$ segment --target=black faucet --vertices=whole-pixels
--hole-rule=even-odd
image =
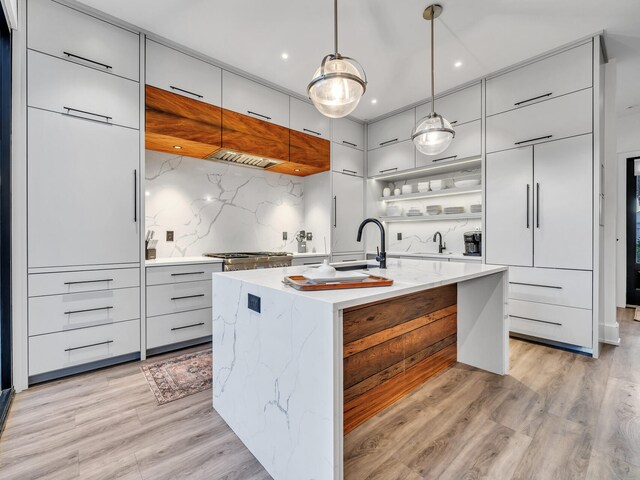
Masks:
[[[446,248],[446,244],[447,243],[443,244],[442,239],[442,234],[438,231],[434,234],[433,239],[434,243],[439,235],[438,253],[442,254],[443,252]]]
[[[357,241],[361,243],[363,230],[366,224],[370,223],[374,223],[379,227],[381,234],[381,241],[380,250],[376,258],[379,263],[379,267],[382,269],[386,269],[386,259],[385,236],[385,231],[384,227],[380,221],[376,219],[372,218],[366,218],[360,225],[358,230]]]

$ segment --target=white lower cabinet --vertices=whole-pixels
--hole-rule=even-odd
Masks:
[[[357,234],[360,223],[364,220],[364,179],[356,176],[337,173],[332,173],[333,187],[333,211],[332,252],[351,252],[363,250],[365,244],[357,241]]]
[[[147,321],[147,348],[152,349],[208,336],[212,335],[212,308],[206,308],[198,310],[151,317]]]
[[[89,270],[34,274],[29,276],[29,297],[47,295],[68,294],[113,289],[136,287],[140,286],[140,268],[123,268],[119,269]]]
[[[589,271],[565,270],[558,269],[536,268],[509,267],[509,295],[510,299],[566,306],[587,309],[592,309],[593,290],[593,273]]]
[[[587,348],[592,348],[592,334],[593,330],[592,321],[592,310],[541,303],[516,300],[509,300],[510,331],[516,333],[537,337]]]
[[[147,289],[147,316],[152,316],[161,315],[211,307],[212,300],[211,295],[211,288],[212,282],[210,281],[200,281],[148,286]]]
[[[356,253],[340,254],[332,254],[331,259],[331,263],[347,262],[360,261],[365,260],[365,254],[357,252]]]
[[[323,263],[325,259],[329,259],[329,255],[324,256],[319,256],[298,258],[294,257],[292,260],[292,266],[301,266],[318,265]]]
[[[137,319],[129,321],[35,336],[29,337],[29,375],[33,376],[79,366],[93,362],[108,361],[120,356],[140,351],[140,323]]]

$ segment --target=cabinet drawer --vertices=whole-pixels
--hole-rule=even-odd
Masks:
[[[518,108],[576,91],[587,88],[592,86],[592,42],[585,44],[487,80],[486,85],[486,112],[487,116]]]
[[[35,297],[29,299],[29,335],[32,336],[118,322],[140,318],[140,288],[130,288],[58,295]]]
[[[159,316],[147,319],[147,348],[150,349],[185,341],[209,336],[212,335],[212,308],[204,309]]]
[[[207,281],[202,281],[179,283],[173,284],[148,286],[146,291],[147,317],[206,308],[212,307],[211,292],[212,281]]]
[[[307,103],[295,98],[290,98],[290,128],[294,130],[326,139],[330,139],[331,125],[331,120],[318,112],[314,105]]]
[[[37,336],[29,338],[29,375],[35,375],[93,362],[140,351],[140,324],[138,319],[130,321]]]
[[[514,299],[588,309],[592,309],[592,272],[554,269],[543,269],[520,267],[510,267],[509,272],[509,298]]]
[[[588,133],[592,132],[592,89],[587,89],[557,98],[514,110],[487,118],[487,153],[494,152]]]
[[[472,86],[436,99],[436,113],[440,114],[454,126],[463,124],[472,121],[479,120],[482,114],[481,105],[481,84],[477,84]],[[416,123],[430,113],[432,108],[431,102],[416,107]]]
[[[592,348],[592,310],[514,300],[509,300],[510,331],[513,332],[584,347]]]
[[[261,120],[289,128],[289,97],[282,93],[227,71],[223,71],[223,80],[222,103],[223,108]]]
[[[477,157],[481,156],[481,119],[454,127],[456,134],[449,148],[440,154],[431,156],[425,155],[416,150],[416,166],[420,167],[473,157]]]
[[[168,266],[146,267],[146,282],[147,286],[154,285],[189,282],[201,280],[211,280],[211,274],[214,272],[222,272],[222,263],[208,263],[206,264],[194,264],[174,266]]]
[[[371,177],[379,175],[389,174],[415,168],[415,154],[416,150],[411,139],[405,141],[374,150],[368,151],[368,176]]]
[[[345,118],[333,119],[333,128],[332,139],[334,143],[349,146],[360,150],[364,150],[364,126],[361,124]]]
[[[351,254],[332,254],[331,258],[331,262],[334,263],[345,262],[360,261],[365,260],[365,253],[353,253]]]
[[[146,84],[216,106],[221,106],[221,95],[222,69],[168,47],[147,39],[146,46]]]
[[[139,35],[50,0],[28,0],[27,5],[28,25],[27,34],[28,47],[58,57],[67,59],[85,66],[137,81],[139,80]]]
[[[368,151],[410,139],[411,133],[415,125],[415,109],[410,109],[374,123],[369,124],[368,129]]]
[[[364,152],[351,147],[349,147],[334,143],[332,146],[332,154],[331,156],[332,170],[338,172],[362,177],[364,174]]]
[[[294,257],[292,261],[292,266],[300,266],[319,265],[323,263],[325,259],[329,258],[328,254],[327,256],[309,257],[298,258]]]
[[[28,51],[28,105],[34,107],[84,118],[89,120],[124,126],[139,129],[139,84],[130,80],[111,75],[105,75],[95,70],[86,68],[71,62],[61,60],[38,52]]]
[[[140,270],[136,268],[123,269],[77,271],[63,272],[57,273],[35,274],[29,275],[29,296],[33,297],[45,295],[52,295],[67,294],[103,290],[108,290],[140,286]]]

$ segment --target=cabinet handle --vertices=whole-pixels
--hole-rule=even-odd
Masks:
[[[106,121],[101,123],[109,123],[109,120],[112,120],[112,117],[105,115],[87,111],[82,110],[69,107],[63,105],[63,109],[67,111],[66,115],[77,117],[79,118],[83,118],[76,115],[71,115],[70,112],[75,112],[94,116],[102,118],[106,119],[104,120]]]
[[[105,310],[109,310],[115,308],[112,306],[105,306],[107,307],[102,307],[87,309],[68,311],[64,312],[65,316],[66,315],[89,312]]]
[[[108,70],[113,68],[112,67],[112,66],[99,62],[80,56],[65,51],[62,53],[68,57],[73,58],[74,58],[91,63],[96,65],[101,66]]]
[[[204,98],[202,95],[186,90],[170,85],[170,88],[173,90],[181,92],[194,96],[198,98]]]
[[[548,321],[536,319],[528,317],[517,316],[515,315],[510,315],[510,317],[515,318],[527,320],[541,323],[559,326],[562,326],[562,323]]]
[[[549,139],[553,137],[553,135],[547,135],[545,136],[537,137],[535,138],[517,142],[514,143],[514,145],[520,145],[526,143],[535,141],[540,140]]]
[[[540,229],[540,184],[536,182],[536,228]]]
[[[316,131],[305,128],[303,128],[303,131],[307,132],[312,133],[318,136],[321,136],[321,133]]]
[[[303,263],[303,265],[320,265],[320,263],[318,262],[307,262]]]
[[[196,327],[201,326],[206,324],[203,322],[200,323],[194,324],[179,327],[175,327],[171,328],[171,331],[174,331],[183,329]]]
[[[548,97],[552,95],[552,92],[538,96],[514,103],[514,106],[518,106],[522,104],[526,103],[543,98]]]
[[[268,116],[251,111],[248,111],[246,112],[252,115],[256,116],[269,120],[273,119],[272,118]]]
[[[172,273],[171,276],[179,276],[192,275],[196,275],[205,274],[205,272],[204,271],[200,271],[198,272],[186,272],[176,273]]]
[[[530,184],[527,184],[526,189],[526,228],[529,229],[530,227],[530,215],[529,217],[530,209]]]
[[[446,157],[433,160],[432,163],[438,162],[440,161],[449,160],[457,158],[457,155],[453,155],[453,156]]]
[[[357,147],[357,145],[353,143],[343,140],[342,143],[353,147]]]
[[[397,171],[399,169],[396,167],[392,168],[383,170],[380,170],[379,173],[384,173],[393,171]]]
[[[133,214],[134,223],[137,223],[138,219],[137,220],[138,198],[137,200],[138,195],[137,190],[138,190],[137,183],[137,170],[134,169],[133,173],[134,183],[134,216]]]
[[[338,227],[337,226],[337,196],[335,196],[333,197],[334,201],[334,228]]]
[[[97,346],[109,344],[115,342],[112,340],[108,340],[110,341],[107,341],[91,344],[78,347],[74,347],[68,348],[63,351],[67,352]]]
[[[398,140],[398,138],[397,138],[383,142],[378,145],[383,146],[390,143],[397,142]]]
[[[115,280],[112,278],[108,278],[106,279],[92,280],[80,281],[64,282],[64,285],[74,285],[79,284],[94,283],[109,282]]]
[[[452,126],[458,123],[458,121],[456,120],[454,121],[449,122]]]
[[[342,172],[348,174],[357,175],[357,172],[352,170],[347,169],[343,169]]]
[[[519,285],[537,287],[543,288],[558,289],[560,290],[564,288],[563,287],[559,286],[548,285],[519,282],[511,282],[510,280],[509,284],[515,285]]]
[[[174,300],[187,299],[194,298],[203,297],[206,295],[204,294],[198,294],[194,295],[182,296],[176,297],[172,297],[171,300],[174,301]]]

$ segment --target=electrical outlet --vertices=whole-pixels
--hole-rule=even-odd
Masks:
[[[306,240],[308,241],[312,241],[313,239],[313,234],[311,232],[307,232],[306,235]]]
[[[253,311],[257,313],[261,313],[261,297],[256,296],[252,294],[248,294],[248,308]]]
[[[397,239],[398,241],[402,240],[402,233],[398,232],[400,233],[397,233]]]
[[[174,231],[172,231],[168,230],[167,232],[166,230],[166,241],[169,242],[173,242],[174,240]]]
[[[282,240],[285,241],[288,239],[288,233],[285,231],[286,232],[282,232]]]

